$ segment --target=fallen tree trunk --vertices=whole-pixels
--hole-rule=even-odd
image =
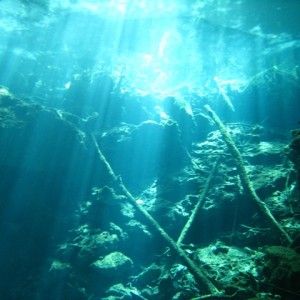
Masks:
[[[287,240],[288,244],[292,244],[292,239],[280,224],[274,217],[269,209],[256,193],[248,176],[244,163],[243,159],[239,151],[227,130],[225,126],[215,112],[211,109],[209,105],[204,105],[205,108],[209,115],[217,125],[230,152],[235,161],[236,165],[242,185],[245,192],[251,200],[255,202],[262,213],[265,217],[275,228],[279,230],[283,237]]]
[[[169,246],[186,265],[190,272],[194,275],[196,280],[199,284],[203,286],[203,291],[218,295],[220,293],[218,290],[210,280],[201,270],[187,255],[165,231],[153,217],[140,205],[126,187],[119,176],[116,175],[100,149],[96,140],[92,134],[92,139],[97,151],[99,158],[106,168],[114,183],[118,185],[121,190],[125,195],[129,201],[141,214],[160,235],[162,236]]]

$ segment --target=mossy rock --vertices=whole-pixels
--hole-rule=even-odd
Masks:
[[[106,279],[111,280],[116,282],[126,280],[126,279],[128,275],[131,271],[133,266],[133,263],[131,259],[123,254],[124,253],[118,252],[117,251],[109,254],[100,259],[97,260],[91,264],[91,268],[99,275],[106,278]]]
[[[295,259],[299,256],[295,250],[293,249],[281,246],[272,246],[267,248],[266,247],[265,253],[266,251],[267,256],[273,259],[285,260],[290,261]]]
[[[268,282],[282,289],[290,290],[295,292],[299,289],[300,275],[300,255],[293,249],[281,246],[273,246],[265,249],[266,257],[265,255],[266,263],[264,269],[264,274],[267,278]]]

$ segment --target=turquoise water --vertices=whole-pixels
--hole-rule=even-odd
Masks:
[[[294,299],[299,287],[287,284],[276,290],[273,285],[281,285],[268,272],[262,260],[265,248],[272,246],[288,246],[280,232],[268,225],[263,216],[257,217],[257,208],[248,198],[240,170],[205,105],[209,105],[226,126],[243,159],[243,163],[256,192],[294,242],[292,249],[298,250],[297,235],[299,228],[299,170],[297,146],[289,148],[292,138],[290,131],[299,128],[300,68],[299,1],[265,1],[251,0],[233,1],[89,0],[49,1],[1,0],[0,5],[0,199],[0,299],[198,299],[202,296],[224,291],[224,298],[245,299],[268,292],[271,299]],[[200,196],[203,202],[183,244],[176,243]],[[204,276],[216,287],[216,291],[196,276],[180,250],[204,270]],[[219,162],[216,173],[211,173],[217,157]],[[231,273],[226,266],[225,261],[230,261]],[[210,174],[213,178],[211,184],[206,181]],[[208,194],[202,195],[208,184]]]

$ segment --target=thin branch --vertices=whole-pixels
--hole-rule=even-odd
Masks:
[[[203,190],[200,196],[198,201],[193,210],[191,215],[190,216],[181,232],[179,237],[177,241],[177,245],[181,245],[188,231],[195,219],[198,213],[207,194],[211,184],[212,180],[217,168],[219,161],[219,157],[218,157],[215,162],[208,178],[206,182]]]

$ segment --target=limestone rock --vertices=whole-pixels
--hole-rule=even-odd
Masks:
[[[92,269],[93,269],[102,275],[105,275],[105,278],[114,279],[118,280],[122,278],[126,278],[127,273],[132,269],[133,263],[131,259],[123,254],[123,253],[115,251],[107,255],[103,258],[97,260],[91,264]]]

